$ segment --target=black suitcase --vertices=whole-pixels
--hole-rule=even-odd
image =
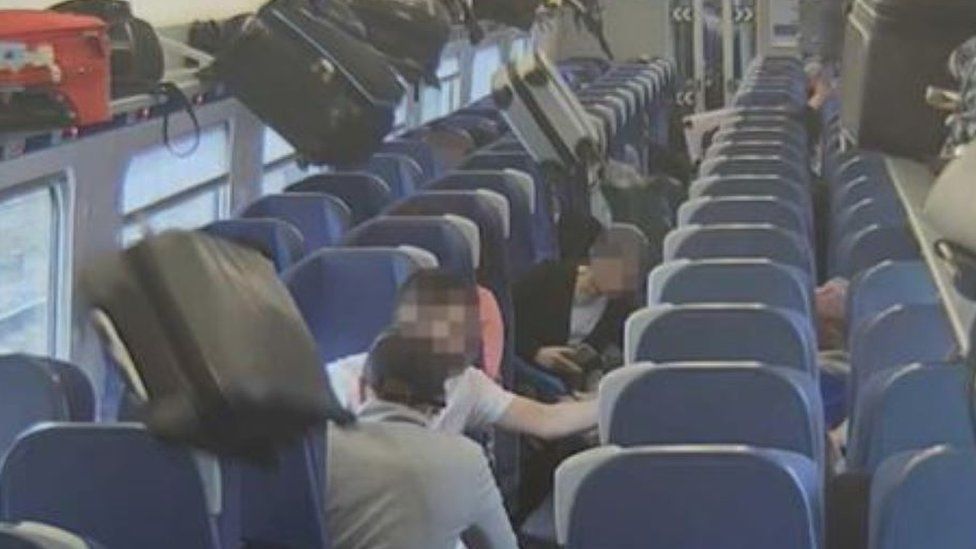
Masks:
[[[271,0],[245,25],[237,39],[217,57],[213,69],[234,95],[285,139],[306,159],[312,163],[346,166],[363,164],[393,127],[395,110],[405,92],[386,59],[365,40],[365,31],[356,17],[338,1],[329,3],[328,8],[314,9],[305,0]]]
[[[290,295],[277,276],[272,263],[256,252],[200,232],[173,231],[145,239],[136,245],[99,263],[85,274],[86,295],[94,310],[92,315],[113,359],[121,366],[133,392],[147,399],[144,419],[152,432],[165,439],[198,447],[223,455],[258,459],[269,458],[277,446],[293,441],[310,428],[330,418],[346,421],[349,417],[337,404],[318,361],[315,343]]]
[[[926,86],[951,87],[952,82],[946,66],[950,53],[976,31],[976,2],[969,0],[857,0],[849,17],[845,40],[842,115],[842,122],[846,132],[863,148],[874,149],[897,155],[924,158],[937,154],[945,138],[944,114],[938,112],[925,102]]]

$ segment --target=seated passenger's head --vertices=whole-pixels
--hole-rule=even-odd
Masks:
[[[473,281],[442,270],[425,270],[417,273],[406,282],[400,291],[394,321],[397,328],[404,337],[415,340],[426,347],[433,356],[440,360],[453,361],[460,369],[478,360],[481,348],[481,336],[477,289]]]
[[[373,396],[381,400],[406,405],[416,409],[425,410],[443,408],[445,400],[445,381],[449,373],[440,361],[433,360],[427,346],[420,340],[404,336],[400,331],[394,329],[381,334],[374,343],[369,353],[364,373],[364,379]]]
[[[845,279],[835,278],[816,289],[815,302],[815,311],[818,335],[818,345],[821,350],[832,350],[843,349],[846,344],[846,308],[848,283]]]
[[[599,295],[613,297],[618,297],[636,292],[639,284],[640,259],[631,254],[625,244],[616,238],[594,219],[584,223],[578,232],[580,244],[585,246],[588,251],[585,258],[580,264],[577,280],[576,293],[582,297]]]

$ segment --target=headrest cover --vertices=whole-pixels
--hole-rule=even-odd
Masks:
[[[480,196],[486,198],[499,213],[502,220],[502,224],[503,234],[506,239],[510,238],[511,228],[511,212],[510,205],[507,198],[500,194],[494,191],[484,189],[480,189],[475,192]]]
[[[464,235],[469,245],[469,248],[472,254],[472,263],[475,269],[480,268],[480,262],[481,246],[479,228],[474,222],[467,218],[452,214],[447,214],[444,217],[461,231]]]
[[[504,172],[507,178],[517,184],[528,200],[530,212],[534,214],[537,208],[536,202],[535,183],[531,176],[523,171],[512,169],[505,169]]]
[[[435,269],[439,267],[439,263],[437,257],[432,253],[427,250],[418,247],[406,245],[403,245],[396,248],[405,253],[410,259],[414,261],[418,268],[427,270],[430,269]]]

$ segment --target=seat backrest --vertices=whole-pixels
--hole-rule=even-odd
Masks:
[[[283,274],[283,278],[317,343],[320,359],[323,364],[351,355],[366,352],[376,337],[390,324],[399,288],[420,266],[408,252],[394,248],[344,249],[325,249],[313,254]]]
[[[431,146],[422,140],[412,139],[397,139],[385,142],[381,145],[378,152],[386,154],[398,154],[407,156],[416,162],[421,168],[423,178],[420,183],[421,185],[439,176],[438,169],[434,154]]]
[[[807,155],[806,151],[794,143],[781,141],[740,141],[736,142],[726,142],[713,144],[706,152],[706,157],[723,156],[750,155],[781,155],[793,161],[803,161]]]
[[[742,362],[743,363],[639,364],[619,369],[606,376],[600,385],[600,434],[602,443],[627,447],[678,444],[738,444],[792,451],[806,456],[818,464],[824,465],[824,435],[823,408],[817,386],[811,377],[795,370],[781,367]]]
[[[478,148],[487,146],[497,140],[502,133],[501,129],[496,121],[486,117],[473,114],[455,113],[432,123],[434,128],[455,128],[463,130],[469,135],[474,142],[474,146]]]
[[[953,360],[958,352],[954,336],[944,309],[940,304],[895,305],[860,326],[851,338],[850,358],[852,373],[849,383],[850,391],[849,402],[856,404],[862,386],[874,375],[888,368],[919,362],[943,362]]]
[[[851,281],[848,291],[847,314],[848,334],[853,334],[861,324],[897,304],[917,304],[936,303],[939,299],[938,290],[925,263],[920,261],[885,261],[861,272]]]
[[[326,437],[316,434],[278,451],[276,466],[271,468],[247,464],[241,465],[241,514],[242,536],[247,546],[329,548],[329,542],[326,530],[323,500],[324,494],[324,467],[327,462],[321,449],[316,448],[315,444],[324,444]]]
[[[540,169],[527,153],[504,153],[488,152],[471,155],[460,168],[462,171],[503,170],[515,170],[529,175],[533,180],[535,192],[535,204],[536,212],[533,229],[537,252],[541,251],[541,257],[537,256],[536,261],[542,261],[559,258],[558,242],[556,226],[556,210],[559,206],[552,185],[543,177]]]
[[[805,165],[792,163],[775,157],[712,157],[703,162],[699,171],[700,177],[734,175],[775,175],[799,182],[806,182],[809,178]]]
[[[806,318],[811,318],[812,309],[811,286],[809,276],[799,269],[764,259],[707,259],[703,260],[677,260],[660,265],[651,274],[648,280],[648,304],[729,303],[758,303],[793,311]]]
[[[374,154],[361,169],[365,172],[380,177],[389,187],[394,198],[401,198],[414,193],[421,185],[424,180],[423,171],[417,162],[408,156],[397,154]]]
[[[709,225],[690,225],[677,228],[666,236],[664,247],[664,261],[680,259],[749,258],[762,258],[798,268],[811,275],[815,272],[814,260],[809,242],[803,237],[797,234],[772,225],[748,224]]]
[[[426,216],[451,214],[469,219],[478,226],[481,245],[480,266],[478,270],[478,282],[497,294],[504,293],[502,289],[510,280],[510,261],[508,255],[507,239],[504,233],[504,213],[500,212],[495,203],[484,192],[450,191],[430,191],[416,194],[392,205],[384,214],[391,216]]]
[[[499,193],[508,200],[511,214],[511,233],[508,243],[509,256],[513,279],[517,279],[537,262],[537,253],[533,230],[534,221],[532,208],[535,202],[534,184],[529,176],[520,172],[510,170],[506,171],[477,171],[455,172],[447,175],[429,185],[429,190],[453,190],[468,191],[484,189]]]
[[[352,217],[352,224],[358,224],[377,215],[393,201],[393,195],[388,185],[379,177],[371,174],[361,173],[328,173],[311,176],[286,188],[286,192],[311,193],[321,193],[328,194],[340,199],[349,207]]]
[[[21,436],[4,461],[0,473],[0,510],[3,521],[37,521],[60,527],[97,540],[107,547],[136,547],[150,549],[180,547],[218,548],[218,539],[194,457],[191,451],[160,442],[141,426],[130,424],[99,425],[91,424],[50,424],[35,429]]]
[[[678,362],[751,361],[792,368],[816,376],[815,344],[812,340],[812,331],[806,323],[810,321],[792,312],[756,304],[694,304],[653,306],[636,312],[628,319],[625,329],[625,363],[630,364],[642,361],[661,363]]]
[[[453,216],[390,217],[383,216],[365,223],[349,232],[343,245],[356,248],[369,247],[383,247],[412,246],[426,250],[436,256],[439,267],[469,279],[473,281],[479,258],[480,240],[477,226],[467,219]],[[469,229],[465,230],[460,224],[467,224]],[[474,234],[466,234],[470,230]]]
[[[915,236],[907,226],[901,225],[891,226],[873,225],[863,230],[846,236],[838,246],[836,261],[834,268],[835,274],[851,279],[862,271],[887,260],[900,261],[921,260],[921,253]]]
[[[306,253],[310,253],[322,247],[333,246],[337,244],[351,225],[352,215],[347,205],[339,199],[331,195],[319,193],[294,193],[270,195],[260,198],[245,208],[241,214],[242,218],[266,218],[277,219],[290,223],[301,233],[304,240]]]
[[[862,389],[848,446],[847,463],[851,470],[873,471],[886,459],[903,451],[918,450],[945,443],[960,448],[976,448],[970,413],[970,400],[968,388],[969,371],[961,364],[940,364],[897,366],[871,378]]]
[[[801,235],[812,235],[812,228],[807,226],[803,213],[795,204],[770,196],[749,196],[745,197],[704,197],[687,201],[678,209],[678,225],[698,225],[767,223]]]
[[[879,197],[866,198],[836,211],[831,221],[831,237],[836,242],[842,241],[845,236],[856,233],[872,225],[881,225],[886,226],[907,224],[907,215],[897,196],[877,196]]]
[[[689,191],[690,198],[696,198],[704,196],[773,196],[779,199],[799,206],[805,213],[811,210],[811,197],[809,192],[805,190],[798,184],[776,176],[716,176],[697,179],[691,185]],[[813,216],[809,213],[808,218]]]
[[[601,447],[578,454],[562,463],[556,473],[555,504],[557,539],[569,549],[589,549],[606,547],[663,549],[720,547],[724,549],[810,549],[821,546],[821,526],[818,469],[808,458],[791,452],[735,446],[670,446],[633,448]]]
[[[72,420],[67,388],[62,382],[57,371],[47,365],[43,360],[25,355],[0,355],[0,456],[7,452],[21,433],[40,423]]]
[[[202,230],[207,233],[256,250],[273,262],[277,271],[280,273],[299,261],[305,253],[305,246],[303,238],[300,232],[288,222],[270,218],[258,219],[233,219],[216,221],[206,226]]]
[[[883,463],[876,472],[871,487],[869,542],[869,549],[908,549],[922,547],[937,547],[941,549],[962,549],[971,547],[976,535],[976,522],[972,521],[972,509],[976,508],[976,456],[971,448],[959,449],[943,446],[939,446],[918,452],[907,452],[893,457]]]

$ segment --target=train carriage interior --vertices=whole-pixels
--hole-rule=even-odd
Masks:
[[[976,543],[976,5],[964,0],[109,0],[0,0],[0,549],[974,549]]]

